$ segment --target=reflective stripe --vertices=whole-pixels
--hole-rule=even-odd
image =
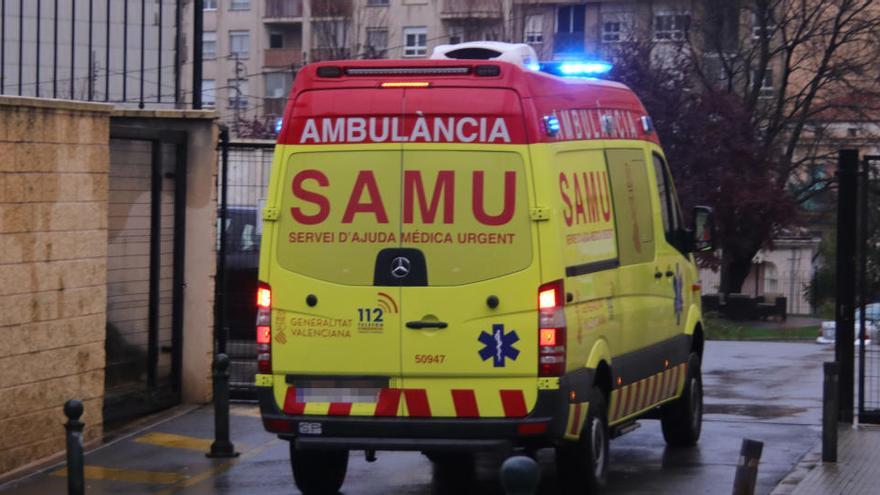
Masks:
[[[431,417],[431,413],[426,390],[422,389],[404,389],[404,394],[408,415],[411,417]]]
[[[288,387],[283,408],[283,413],[294,415],[301,415],[305,410],[306,404],[301,402],[297,402],[295,387]]]
[[[480,416],[475,394],[474,390],[451,390],[451,393],[457,417],[462,417],[475,418]]]
[[[397,416],[398,412],[401,392],[401,389],[393,388],[385,388],[380,391],[375,410],[374,416],[381,417],[392,417]]]
[[[500,396],[505,416],[508,417],[525,417],[528,412],[526,407],[524,393],[520,390],[500,390]]]
[[[328,415],[335,416],[346,416],[350,415],[352,407],[352,403],[330,403],[328,410]]]

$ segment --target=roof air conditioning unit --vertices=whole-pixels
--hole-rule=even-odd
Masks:
[[[534,49],[530,45],[519,43],[508,43],[488,41],[478,41],[447,45],[440,45],[435,47],[430,59],[439,60],[461,59],[468,60],[491,60],[509,62],[525,68],[534,69],[538,68],[538,58]]]

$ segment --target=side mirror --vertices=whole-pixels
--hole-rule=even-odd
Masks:
[[[714,214],[711,207],[703,206],[695,206],[693,213],[694,224],[692,244],[694,252],[702,252],[713,251],[715,248],[715,233]]]

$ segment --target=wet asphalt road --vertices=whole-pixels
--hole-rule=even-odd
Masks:
[[[638,430],[612,441],[608,494],[730,494],[742,438],[764,441],[764,450],[759,469],[757,494],[768,494],[818,440],[820,435],[822,362],[833,359],[833,349],[815,344],[708,342],[703,365],[705,401],[704,429],[699,446],[689,450],[666,449],[658,421],[646,420]],[[267,495],[299,493],[293,485],[289,467],[287,443],[266,435],[251,407],[234,406],[233,440],[243,455],[234,462],[206,460],[200,452],[155,447],[138,443],[134,437],[89,454],[87,464],[91,465],[180,474],[180,482],[165,481],[160,483],[110,480],[89,480],[87,494],[130,493],[205,495],[259,494]],[[366,463],[360,451],[352,454],[343,493],[350,495],[425,494],[502,494],[497,478],[501,458],[478,456],[474,472],[435,472],[432,463],[419,453],[378,453],[378,462]],[[154,427],[154,431],[211,439],[212,425],[210,408],[204,408]],[[64,477],[43,474],[0,490],[4,495],[64,493]],[[540,452],[538,458],[542,468],[541,494],[559,494],[551,450]]]

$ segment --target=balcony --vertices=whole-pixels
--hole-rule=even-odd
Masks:
[[[499,19],[503,18],[502,2],[497,0],[443,0],[442,10],[440,15],[441,19],[448,20],[489,19]]]
[[[316,19],[320,18],[327,19],[351,18],[353,14],[353,4],[352,0],[311,0],[311,18]]]
[[[284,112],[287,101],[287,98],[264,98],[263,105],[263,114],[267,116],[282,116]]]
[[[264,67],[288,67],[301,65],[302,61],[302,50],[298,47],[292,48],[272,48],[264,50]]]
[[[561,32],[554,33],[554,54],[573,53],[583,53],[585,50],[585,32],[569,32],[565,33]]]
[[[282,23],[289,22],[301,22],[303,15],[303,0],[265,0],[265,10],[263,18],[264,22]]]
[[[309,62],[314,62],[330,60],[342,60],[351,58],[351,50],[347,48],[316,48],[311,51]]]

